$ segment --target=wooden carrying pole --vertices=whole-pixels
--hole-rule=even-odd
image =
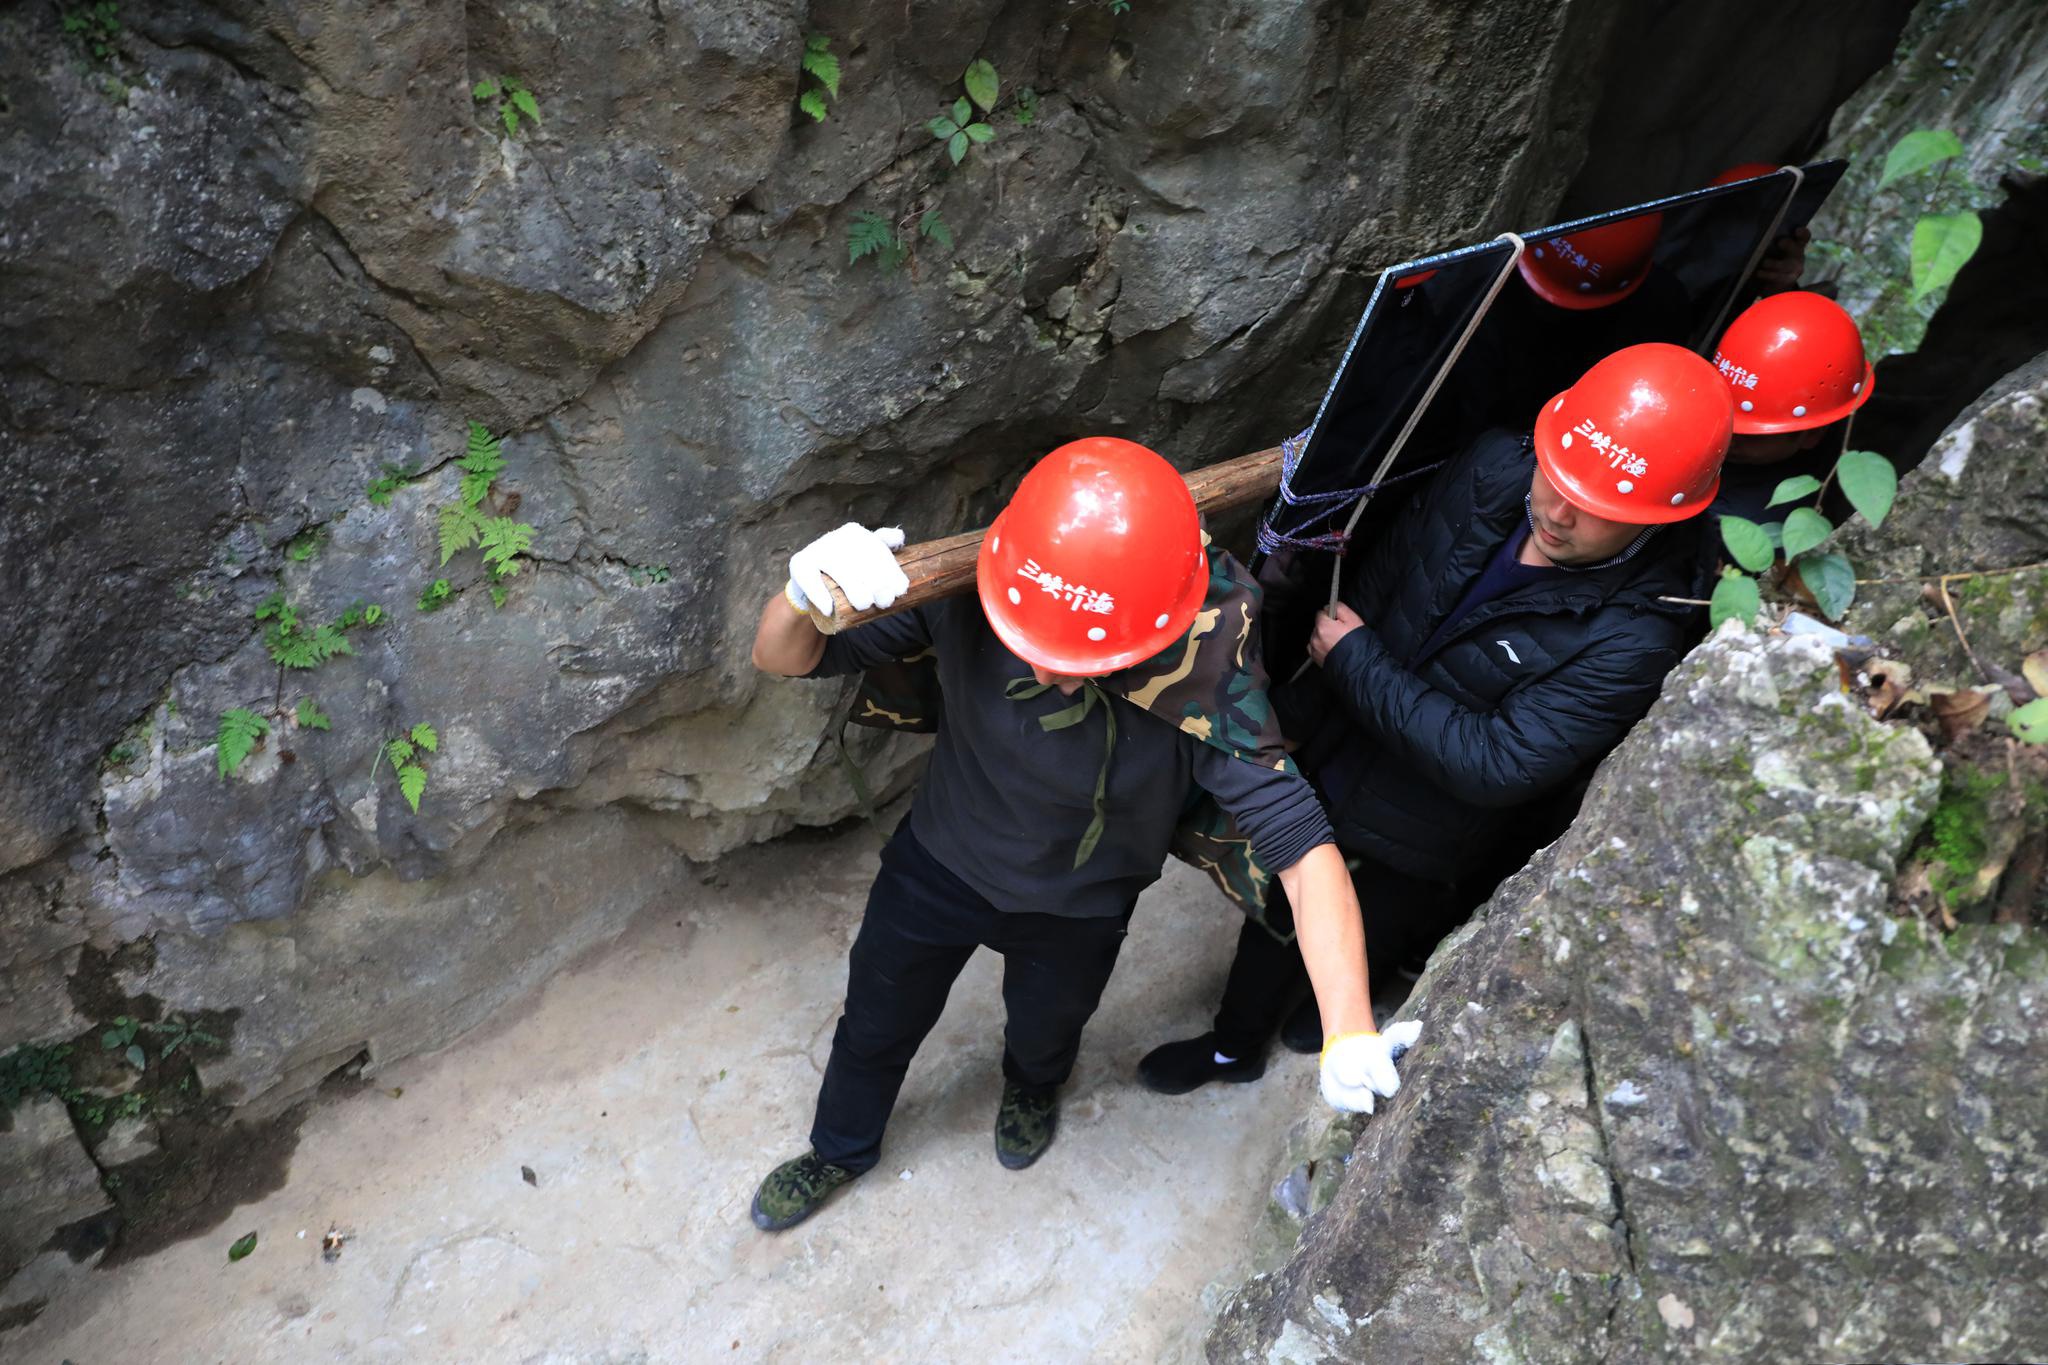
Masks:
[[[976,564],[985,530],[977,530],[937,540],[907,546],[895,555],[909,580],[909,589],[888,608],[854,611],[834,584],[835,615],[827,622],[813,615],[822,624],[838,630],[971,590],[976,582]],[[1282,466],[1280,449],[1276,447],[1186,473],[1184,477],[1200,511],[1206,516],[1266,500],[1278,489]]]

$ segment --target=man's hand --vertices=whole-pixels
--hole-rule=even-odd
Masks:
[[[1319,666],[1323,665],[1329,653],[1344,636],[1364,625],[1363,618],[1340,601],[1330,608],[1317,612],[1308,647],[1311,658]]]
[[[1792,233],[1775,240],[1760,261],[1753,276],[1753,284],[1761,293],[1777,293],[1797,288],[1803,271],[1807,245],[1812,238],[1809,229],[1803,226]]]
[[[1416,1043],[1421,1029],[1421,1022],[1411,1020],[1395,1024],[1383,1032],[1337,1034],[1325,1042],[1321,1059],[1321,1090],[1326,1103],[1339,1111],[1372,1113],[1374,1096],[1392,1097],[1401,1085],[1394,1061]]]
[[[780,676],[801,677],[815,669],[823,658],[835,604],[826,577],[839,587],[855,610],[891,605],[908,587],[908,580],[891,553],[905,542],[901,529],[870,530],[849,522],[810,543],[790,558],[790,582],[763,609],[751,656],[756,668]]]
[[[854,611],[890,606],[910,585],[892,552],[905,544],[901,528],[868,529],[851,521],[818,538],[792,556],[789,564],[792,605],[831,617],[836,609],[826,577],[839,587]]]

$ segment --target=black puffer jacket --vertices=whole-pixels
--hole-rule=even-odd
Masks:
[[[1500,833],[1512,810],[1563,785],[1603,757],[1652,704],[1667,673],[1698,633],[1697,609],[1657,600],[1662,596],[1699,597],[1702,554],[1701,518],[1666,526],[1623,562],[1529,585],[1475,608],[1424,656],[1420,651],[1524,517],[1535,457],[1528,437],[1497,430],[1486,433],[1426,485],[1355,560],[1343,597],[1367,623],[1342,639],[1324,663],[1275,697],[1284,730],[1307,741],[1298,756],[1326,796],[1339,845],[1420,877],[1454,882]]]

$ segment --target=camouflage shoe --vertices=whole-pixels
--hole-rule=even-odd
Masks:
[[[857,1173],[819,1160],[814,1152],[808,1152],[773,1169],[761,1182],[752,1201],[751,1214],[755,1225],[765,1231],[781,1231],[809,1217],[835,1191],[856,1178]]]
[[[1037,1093],[1006,1081],[994,1129],[995,1148],[1000,1163],[1007,1169],[1020,1170],[1033,1164],[1051,1144],[1058,1126],[1059,1102],[1056,1093]]]

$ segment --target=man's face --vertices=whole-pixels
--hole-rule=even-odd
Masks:
[[[1732,437],[1726,460],[1730,465],[1768,465],[1787,459],[1800,452],[1813,448],[1821,439],[1824,428],[1775,434],[1744,435],[1738,434]]]
[[[1597,564],[1622,552],[1643,529],[1640,525],[1609,520],[1590,514],[1567,501],[1539,468],[1533,474],[1530,499],[1533,523],[1531,538],[1539,552],[1555,564],[1569,566]]]
[[[1055,687],[1064,695],[1072,696],[1089,679],[1085,676],[1056,673],[1034,664],[1031,666],[1034,679],[1040,684]]]

